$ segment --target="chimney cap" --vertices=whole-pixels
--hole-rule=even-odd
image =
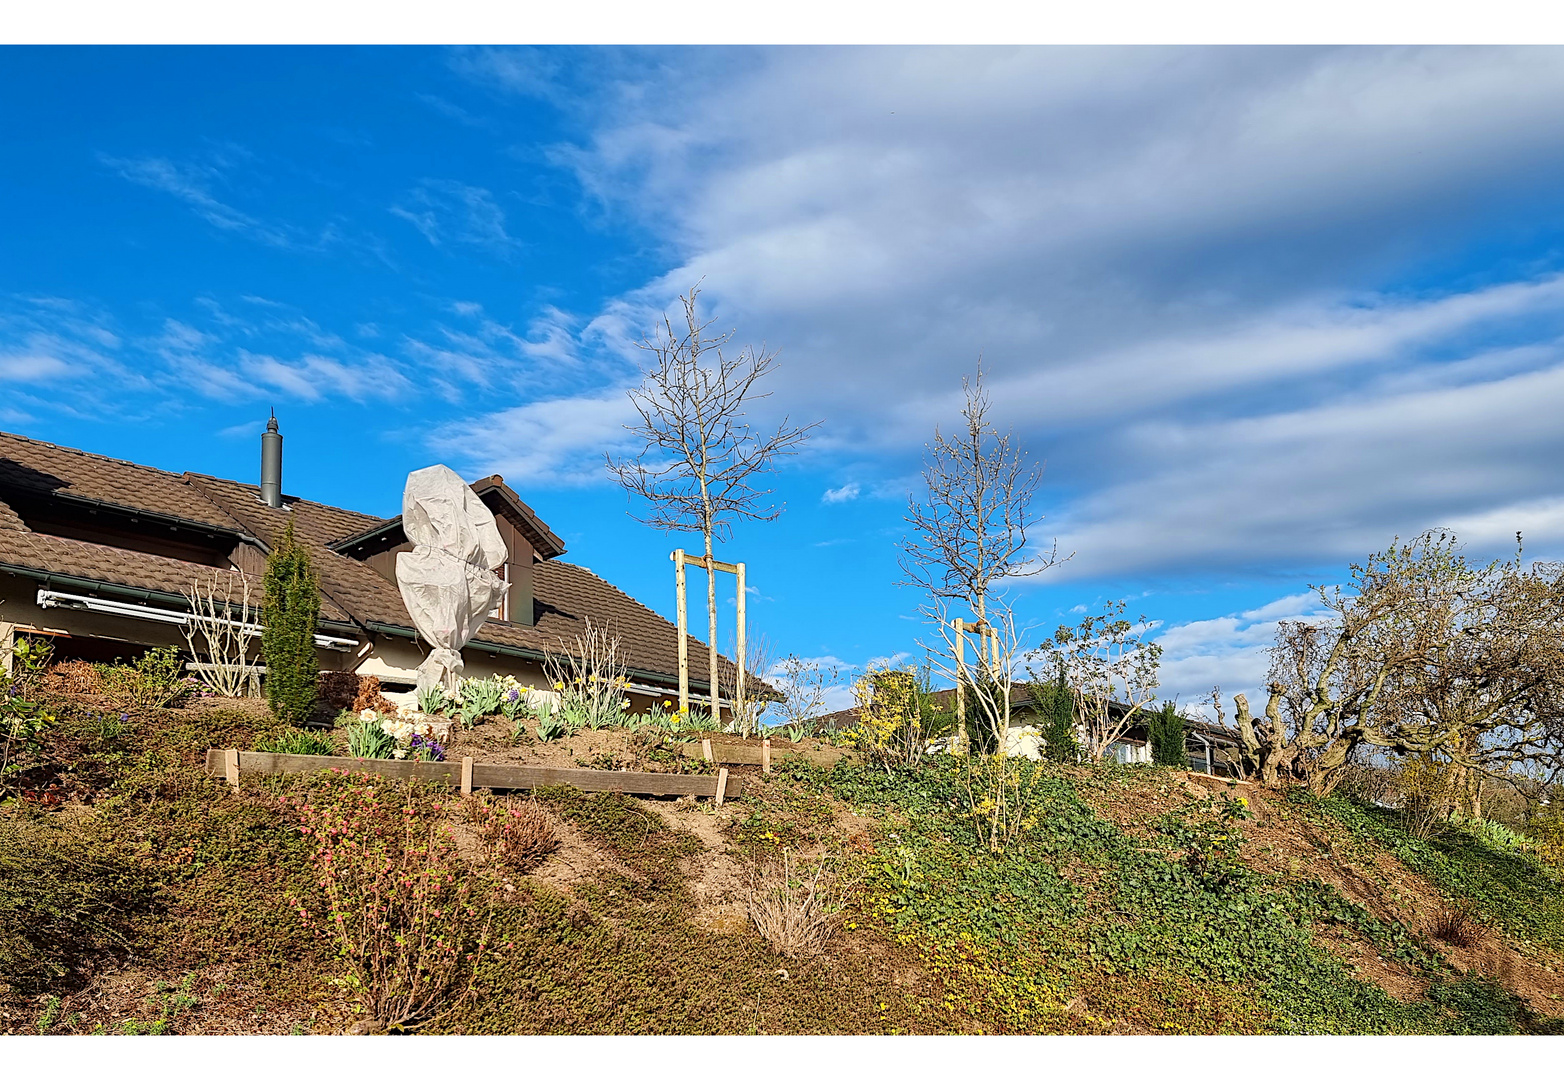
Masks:
[[[273,410],[268,422],[266,430],[274,433],[279,431],[278,423]]]

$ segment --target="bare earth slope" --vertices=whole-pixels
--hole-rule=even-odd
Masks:
[[[848,763],[829,770],[789,762],[767,777],[745,766],[746,797],[726,803],[543,791],[536,796],[560,843],[538,866],[497,878],[489,944],[461,980],[467,994],[423,1030],[446,1033],[1379,1032],[1556,1032],[1564,1030],[1564,906],[1558,880],[1528,856],[1491,850],[1463,832],[1416,840],[1382,812],[1163,769],[1052,767],[1025,770],[1015,839],[994,852],[970,812],[984,795],[961,762],[940,761],[911,776]],[[18,1033],[341,1033],[363,1020],[332,943],[303,924],[290,897],[309,903],[319,885],[306,842],[280,799],[291,794],[329,800],[338,782],[246,777],[238,796],[200,772],[207,746],[250,747],[277,729],[255,702],[204,702],[146,714],[56,685],[51,706],[60,719],[23,776],[24,798],[0,810],[0,964],[11,984],[0,999],[0,1029]],[[846,899],[822,954],[786,958],[757,934],[746,899],[767,887],[784,855],[807,869],[825,859]],[[493,721],[458,735],[451,752],[489,760],[684,771],[709,768],[649,739],[610,730],[517,745]],[[459,795],[384,791],[448,822],[474,874],[488,874],[470,810]],[[1460,934],[1444,933],[1455,909],[1472,913]]]

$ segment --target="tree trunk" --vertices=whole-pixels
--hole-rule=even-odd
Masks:
[[[705,555],[707,560],[709,633],[709,669],[712,717],[720,726],[719,679],[717,636],[716,572],[713,566],[713,547],[710,531],[705,536]]]

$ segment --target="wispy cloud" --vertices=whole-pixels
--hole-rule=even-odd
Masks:
[[[840,487],[826,490],[822,495],[821,502],[831,504],[853,501],[859,497],[861,489],[857,482],[850,482]]]
[[[435,247],[452,242],[482,248],[497,254],[510,255],[521,243],[507,232],[504,212],[487,189],[447,180],[425,179],[402,202],[391,208],[390,213],[409,222]]]
[[[149,156],[133,158],[120,158],[100,154],[100,161],[118,172],[123,178],[139,185],[171,195],[183,202],[198,216],[216,228],[243,234],[264,244],[282,248],[293,246],[297,240],[286,228],[267,223],[220,200],[213,194],[213,186],[226,175],[228,162],[221,159],[212,164],[177,163],[165,157]]]

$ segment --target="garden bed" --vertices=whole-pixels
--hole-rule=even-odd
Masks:
[[[458,787],[466,791],[486,789],[496,791],[532,790],[543,787],[566,786],[593,792],[710,797],[720,801],[740,795],[744,782],[723,770],[716,776],[708,776],[570,768],[527,767],[475,762],[470,759],[440,762],[240,751],[208,748],[205,767],[208,776],[224,777],[237,786],[237,778],[244,773],[272,775],[327,771],[332,769]]]

